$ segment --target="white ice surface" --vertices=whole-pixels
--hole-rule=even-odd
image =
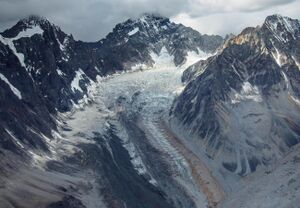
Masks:
[[[192,181],[190,172],[188,165],[185,160],[167,140],[155,124],[157,117],[162,111],[167,113],[172,103],[174,98],[184,87],[181,82],[181,76],[184,68],[175,67],[173,63],[173,57],[169,55],[164,48],[159,56],[153,55],[156,62],[155,67],[148,70],[127,72],[105,77],[97,77],[97,82],[90,81],[88,87],[88,94],[82,101],[87,103],[82,106],[78,103],[78,108],[74,108],[72,112],[59,115],[58,121],[59,131],[52,131],[53,140],[42,135],[50,149],[51,155],[45,155],[39,152],[30,151],[33,158],[33,164],[38,168],[43,169],[43,165],[50,160],[61,160],[62,157],[70,155],[80,150],[77,144],[84,143],[91,143],[97,145],[93,139],[95,131],[104,135],[112,123],[116,128],[117,134],[131,157],[131,161],[138,174],[148,176],[149,183],[158,186],[158,182],[146,165],[141,152],[134,142],[128,136],[126,132],[118,121],[117,116],[122,109],[115,105],[115,101],[121,96],[131,99],[136,92],[141,92],[137,102],[132,105],[132,110],[136,112],[142,105],[141,114],[147,127],[151,133],[147,133],[147,137],[154,146],[166,154],[174,168],[174,176],[176,181],[193,196],[199,205],[206,205],[205,197]],[[79,81],[85,76],[83,71],[79,69],[76,74],[72,82],[72,89],[82,91],[79,85]],[[95,103],[89,105],[85,100],[89,99],[91,97]],[[106,141],[107,150],[111,149],[108,141]],[[33,129],[27,129],[37,134]],[[197,61],[191,57],[189,60]],[[114,158],[113,152],[111,151],[112,158]],[[65,120],[66,123],[60,122]]]
[[[82,111],[76,111],[72,117],[73,119],[68,121],[68,125],[75,131],[83,132],[88,136],[93,136],[92,131],[99,131],[103,134],[108,125],[107,121],[114,118],[119,109],[111,109],[120,95],[131,98],[134,93],[140,91],[142,96],[140,102],[145,102],[147,105],[142,112],[146,119],[147,118],[156,111],[163,110],[168,110],[174,98],[184,87],[181,82],[181,77],[184,67],[179,68],[174,65],[173,60],[173,56],[170,56],[166,49],[164,47],[159,55],[152,53],[151,55],[155,63],[154,67],[150,70],[140,71],[135,71],[117,74],[106,77],[97,77],[97,82],[92,82],[88,88],[89,94],[97,104],[89,106]],[[134,165],[138,170],[138,172],[145,172],[145,167],[142,163],[141,159],[134,155],[137,153],[125,134],[123,134],[124,138],[124,143],[129,152],[132,156]],[[84,73],[80,70],[78,70],[74,79],[72,82],[72,89],[82,90],[79,86],[79,81]],[[186,64],[193,63],[199,58],[207,56],[203,53],[198,54],[191,52],[187,58]],[[67,135],[68,137],[72,137],[72,135]]]
[[[152,51],[150,54],[151,57],[154,62],[153,67],[151,68],[157,69],[166,68],[170,69],[174,69],[176,68],[180,70],[184,70],[190,66],[201,60],[204,60],[211,56],[212,56],[212,54],[208,54],[198,49],[198,52],[193,51],[189,51],[187,52],[186,61],[181,65],[176,67],[174,63],[174,56],[170,54],[166,48],[167,47],[162,47],[161,51],[158,54]],[[145,69],[149,68],[146,65],[142,64],[138,64],[131,68],[134,69]]]
[[[154,68],[175,68],[175,65],[173,61],[174,57],[171,55],[169,53],[165,47],[163,47],[160,52],[159,54],[154,53],[156,52],[151,52],[150,56],[154,62]]]

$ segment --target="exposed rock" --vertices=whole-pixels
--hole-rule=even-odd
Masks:
[[[299,97],[300,78],[299,63],[300,25],[299,21],[277,15],[267,17],[262,26],[255,28],[247,28],[239,35],[227,41],[222,50],[215,56],[205,61],[199,62],[192,66],[184,73],[183,81],[187,82],[186,88],[176,100],[171,111],[172,121],[175,127],[181,126],[185,133],[195,139],[199,149],[215,161],[224,173],[231,172],[243,176],[255,171],[258,165],[267,166],[272,164],[287,153],[289,149],[300,141],[300,114]]]

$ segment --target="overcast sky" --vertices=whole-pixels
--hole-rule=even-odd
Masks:
[[[266,16],[272,14],[276,13],[300,19],[300,0],[0,0],[0,32],[16,23],[19,19],[27,16],[31,14],[35,14],[47,17],[51,21],[62,28],[65,32],[73,34],[76,39],[88,41],[93,41],[98,40],[105,36],[116,24],[130,18],[138,17],[141,13],[149,12],[158,13],[164,16],[170,17],[173,21],[182,23],[195,29],[202,33],[224,35],[228,33],[239,33],[244,27],[251,26],[255,26],[262,23]]]

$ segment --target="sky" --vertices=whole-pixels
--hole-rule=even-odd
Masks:
[[[87,41],[96,41],[106,36],[113,28],[116,24],[124,21],[129,18],[135,18],[144,13],[156,13],[168,17],[173,21],[193,28],[204,34],[217,34],[223,36],[230,33],[237,34],[244,28],[250,26],[256,26],[263,23],[265,17],[275,13],[300,19],[300,0],[0,0],[0,32],[12,26],[20,19],[33,14],[43,16],[47,18],[53,23],[61,27],[62,30],[73,35],[75,39]]]

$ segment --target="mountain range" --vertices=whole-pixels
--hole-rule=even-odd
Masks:
[[[118,207],[296,207],[300,199],[299,182],[300,99],[300,21],[279,15],[269,15],[261,26],[245,28],[239,35],[228,35],[225,39],[217,35],[207,35],[158,15],[145,14],[116,25],[106,37],[96,42],[87,42],[76,40],[43,17],[33,16],[20,20],[16,25],[0,33],[0,173],[0,207],[45,207],[49,208]],[[279,183],[270,185],[275,180]]]
[[[52,24],[44,18],[36,16],[31,16],[18,22],[15,26],[1,33],[1,62],[0,66],[1,80],[1,111],[3,112],[1,122],[1,138],[7,138],[7,144],[0,143],[7,149],[15,151],[21,149],[11,140],[10,131],[18,138],[22,138],[23,142],[34,148],[47,150],[41,136],[26,130],[30,128],[51,138],[51,130],[55,128],[55,116],[60,112],[70,111],[73,107],[89,102],[90,92],[98,78],[112,74],[119,71],[137,70],[154,64],[151,55],[160,53],[163,46],[170,54],[174,54],[174,64],[183,65],[188,52],[192,51],[198,54],[204,52],[213,53],[224,40],[219,36],[212,36],[202,35],[198,32],[190,28],[170,22],[167,18],[146,14],[137,19],[130,20],[117,25],[107,37],[95,43],[87,43],[80,41],[75,41],[72,35],[67,35],[58,27]],[[20,122],[15,123],[16,119]]]

